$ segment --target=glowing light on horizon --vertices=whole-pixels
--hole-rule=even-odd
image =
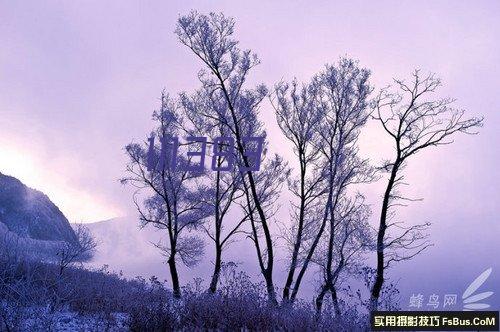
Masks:
[[[116,208],[111,207],[96,195],[91,193],[74,188],[65,183],[64,174],[56,173],[50,169],[44,169],[38,166],[41,162],[25,151],[1,143],[0,148],[0,172],[6,175],[12,176],[18,179],[29,187],[40,191],[47,195],[52,202],[60,209],[70,222],[94,222],[113,218],[121,214]]]

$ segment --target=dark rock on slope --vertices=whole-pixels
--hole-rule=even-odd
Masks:
[[[65,241],[71,243],[77,243],[77,239],[75,234],[67,219],[59,209],[46,195],[39,191],[29,188],[16,178],[0,173],[0,223],[3,223],[12,232],[21,237],[47,241]]]

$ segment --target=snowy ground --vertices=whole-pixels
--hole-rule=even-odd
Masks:
[[[4,302],[2,304],[2,311],[6,314],[8,322],[10,326],[15,326],[21,331],[80,331],[84,332],[103,331],[110,331],[115,332],[128,331],[127,323],[128,315],[121,313],[113,313],[107,316],[100,314],[83,316],[67,310],[53,311],[45,307],[38,307],[22,308],[10,306]],[[0,331],[3,331],[4,325],[2,324]]]

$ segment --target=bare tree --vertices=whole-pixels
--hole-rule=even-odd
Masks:
[[[310,138],[320,157],[314,156],[315,169],[322,170],[319,174],[315,172],[314,176],[320,185],[320,189],[313,187],[313,199],[319,199],[321,205],[314,204],[310,207],[315,206],[309,214],[312,226],[308,227],[307,234],[302,240],[303,245],[300,256],[301,265],[293,285],[290,298],[292,302],[296,299],[302,280],[327,227],[330,227],[330,234],[334,237],[336,221],[335,212],[339,203],[344,196],[349,185],[370,181],[373,175],[373,170],[369,167],[368,162],[357,157],[357,140],[360,130],[365,123],[369,115],[367,101],[371,89],[368,83],[369,73],[366,69],[359,68],[356,61],[349,59],[340,59],[339,64],[326,66],[325,71],[315,77],[313,81],[316,93],[315,104],[320,120],[318,124],[314,126],[315,134]],[[332,257],[327,257],[325,261],[333,261]],[[333,256],[333,246],[328,253]],[[330,280],[327,285],[332,285]]]
[[[354,240],[354,234],[358,235],[367,233],[366,226],[367,215],[360,212],[366,210],[363,203],[349,199],[349,187],[353,185],[373,181],[375,172],[366,159],[361,159],[358,155],[357,141],[361,129],[368,119],[368,97],[372,89],[368,82],[370,71],[359,67],[356,61],[344,58],[340,60],[338,66],[327,66],[325,71],[320,77],[323,87],[322,104],[325,114],[325,119],[321,130],[322,144],[320,150],[324,158],[325,167],[329,170],[329,198],[326,202],[325,215],[328,221],[328,226],[326,230],[326,249],[323,254],[323,284],[316,300],[316,307],[320,312],[324,295],[330,290],[336,314],[340,316],[340,310],[338,305],[337,284],[338,279],[349,261],[350,257],[366,246],[367,239],[357,240],[362,243],[354,248],[346,245]],[[356,223],[351,222],[356,219]]]
[[[269,219],[260,200],[256,180],[256,172],[260,163],[260,156],[250,156],[255,149],[255,144],[244,139],[250,137],[260,137],[264,139],[265,133],[260,122],[257,117],[259,105],[267,94],[267,89],[262,84],[253,89],[244,89],[249,71],[259,63],[258,57],[250,51],[241,51],[237,46],[237,41],[232,38],[234,31],[234,20],[221,14],[202,15],[192,11],[189,15],[184,16],[179,19],[176,31],[180,41],[186,46],[201,60],[206,67],[198,73],[202,84],[209,89],[213,98],[219,100],[222,106],[218,110],[218,119],[226,126],[234,140],[243,182],[246,187],[245,193],[250,196],[251,204],[255,210],[255,216],[261,228],[264,239],[265,264],[261,265],[261,271],[266,283],[269,300],[277,304],[273,278],[274,256],[273,240],[269,225]],[[256,144],[263,146],[262,141]]]
[[[222,106],[220,100],[214,99],[210,88],[204,86],[191,96],[181,93],[181,100],[186,117],[190,120],[191,126],[185,129],[192,136],[203,136],[214,140],[207,143],[212,148],[207,150],[207,154],[211,156],[212,164],[212,171],[207,174],[208,181],[211,191],[207,198],[207,203],[213,210],[213,217],[211,222],[205,222],[202,226],[206,234],[214,243],[215,254],[214,269],[211,279],[209,289],[212,293],[216,291],[223,261],[223,252],[232,242],[236,234],[240,233],[241,226],[249,218],[247,213],[240,220],[231,223],[226,216],[236,201],[241,198],[244,193],[242,186],[242,177],[235,162],[236,158],[234,142],[227,127],[218,117],[219,111]]]
[[[324,175],[317,163],[320,154],[316,144],[318,137],[317,130],[323,117],[317,106],[318,90],[318,85],[314,82],[301,86],[294,80],[290,84],[282,82],[276,85],[271,102],[274,108],[278,124],[285,137],[292,143],[294,153],[298,159],[299,169],[298,174],[288,181],[288,187],[295,199],[291,201],[291,223],[287,223],[283,229],[284,237],[290,249],[290,262],[282,296],[284,302],[290,301],[290,292],[297,267],[300,262],[300,254],[303,249],[303,241],[310,235],[320,217],[316,212],[318,208],[318,199],[324,192]]]
[[[77,262],[81,262],[90,259],[93,255],[97,247],[97,243],[91,234],[88,228],[82,224],[77,224],[74,230],[77,239],[76,243],[63,242],[58,248],[56,254],[58,259],[59,275],[62,275],[64,270],[69,266]]]
[[[380,123],[387,134],[394,140],[395,152],[392,159],[384,163],[382,169],[390,174],[383,198],[377,237],[377,264],[375,280],[371,289],[371,310],[377,310],[378,302],[384,282],[384,273],[392,263],[410,259],[424,250],[430,245],[426,238],[425,231],[429,223],[407,226],[400,222],[391,222],[395,208],[413,200],[400,193],[399,187],[404,184],[404,177],[401,173],[410,157],[429,147],[449,144],[453,142],[452,138],[456,133],[475,134],[478,127],[482,126],[483,118],[464,118],[465,111],[453,107],[454,100],[449,98],[437,99],[432,98],[433,94],[441,84],[441,80],[430,74],[423,78],[417,69],[413,74],[412,81],[408,83],[403,80],[394,79],[395,87],[394,91],[389,87],[382,89],[374,101],[374,116]],[[392,229],[400,229],[396,234],[388,232]]]
[[[168,242],[155,244],[167,258],[175,297],[180,297],[181,293],[176,261],[178,256],[186,266],[192,266],[198,262],[203,252],[204,242],[197,236],[186,233],[190,230],[198,228],[202,225],[203,221],[213,213],[206,203],[206,198],[210,191],[201,181],[205,175],[205,170],[193,170],[186,166],[191,164],[192,156],[176,155],[175,140],[182,129],[184,120],[179,112],[177,103],[166,94],[162,94],[160,110],[153,113],[153,118],[158,124],[152,134],[148,144],[143,145],[135,143],[130,144],[125,148],[130,160],[127,166],[128,176],[122,179],[122,183],[129,183],[138,189],[133,198],[140,216],[141,226],[151,225],[166,232]],[[141,205],[138,201],[138,196],[145,189],[150,196]],[[155,137],[159,138],[159,142],[155,144]]]

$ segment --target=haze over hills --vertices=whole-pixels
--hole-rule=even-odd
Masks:
[[[438,243],[428,251],[411,261],[401,263],[389,271],[389,275],[400,291],[400,302],[402,310],[409,310],[409,297],[420,294],[426,297],[422,309],[431,310],[426,305],[428,298],[432,293],[440,296],[440,309],[442,309],[444,294],[456,294],[458,298],[456,305],[444,309],[451,310],[461,310],[461,294],[474,279],[487,268],[492,267],[494,271],[482,287],[482,291],[496,291],[500,278],[498,263],[491,259],[493,254],[484,251],[494,241],[498,234],[492,232],[484,237],[484,243],[475,243],[469,247],[459,244],[452,246],[448,243]],[[153,275],[168,282],[170,278],[165,259],[153,244],[166,239],[162,231],[152,227],[140,229],[137,216],[129,216],[88,224],[87,225],[99,244],[97,252],[89,265],[96,268],[108,265],[110,270],[121,271],[127,277],[142,276],[146,278]],[[238,262],[238,268],[244,271],[256,281],[262,280],[257,264],[253,244],[241,237],[239,242],[230,246],[224,254],[224,261]],[[192,281],[197,277],[204,279],[203,285],[207,287],[213,268],[213,245],[207,238],[204,257],[196,267],[188,268],[179,264],[179,272],[182,285]],[[313,266],[307,273],[299,296],[308,301],[315,298],[318,274]],[[274,274],[277,287],[281,287],[285,276],[287,257],[282,247],[278,247]],[[494,294],[486,302],[496,309],[500,304],[500,296]],[[450,259],[457,249],[464,253],[462,261]],[[351,284],[355,289],[359,288],[363,291],[364,287],[360,281]],[[466,257],[465,252],[474,253]],[[370,256],[366,264],[370,264]]]
[[[157,229],[149,225],[141,230],[137,216],[126,216],[94,223],[86,224],[98,243],[97,251],[89,265],[95,268],[99,268],[106,265],[113,271],[122,271],[126,277],[142,276],[146,278],[153,275],[170,283],[170,276],[166,260],[154,245],[160,241],[165,242],[167,237],[165,231]],[[262,278],[257,262],[255,248],[252,242],[242,235],[224,251],[223,261],[237,264],[237,270],[242,270],[258,283]],[[193,278],[202,278],[204,287],[208,287],[213,270],[214,253],[213,242],[207,237],[203,237],[203,232],[197,232],[205,241],[205,248],[203,257],[197,265],[189,268],[183,265],[179,260],[178,268],[182,286],[193,282]],[[285,272],[288,261],[284,248],[278,247],[274,273],[277,287],[281,287],[285,276]],[[314,281],[317,276],[314,268],[306,274],[300,294],[305,299],[310,300],[315,293],[316,285]]]
[[[154,230],[149,228],[140,230],[136,218],[121,217],[108,220],[86,224],[94,237],[98,244],[97,251],[89,264],[94,267],[98,268],[107,265],[114,271],[123,271],[124,275],[128,277],[134,277],[140,275],[155,275],[165,278],[167,274],[167,266],[162,264],[163,258],[155,247],[150,242],[156,242],[160,240],[160,234]]]
[[[411,295],[420,293],[426,296],[435,293],[442,297],[446,292],[460,295],[471,281],[487,268],[493,267],[492,274],[483,286],[486,291],[497,289],[500,281],[500,268],[494,252],[489,249],[498,239],[498,226],[492,229],[475,228],[473,223],[469,223],[465,220],[457,220],[457,224],[464,225],[452,230],[454,237],[465,240],[457,242],[450,238],[441,238],[435,241],[435,246],[413,260],[399,265],[390,271],[401,292],[402,309],[408,309],[408,300]],[[71,224],[53,202],[42,192],[29,188],[16,178],[0,173],[0,239],[5,240],[7,238],[19,248],[42,257],[47,257],[61,241],[71,242],[76,240]],[[122,270],[126,277],[142,276],[147,277],[154,275],[163,280],[170,280],[165,259],[153,244],[166,240],[164,232],[153,227],[139,228],[138,216],[128,216],[87,224],[99,245],[94,257],[87,266],[98,268],[107,264],[111,270],[118,271]],[[255,250],[252,243],[242,236],[224,253],[224,260],[238,263],[240,268],[256,280],[262,280],[256,263]],[[194,277],[201,277],[207,284],[213,269],[213,244],[206,238],[205,254],[198,265],[192,268],[187,268],[178,264],[182,283],[192,282]],[[275,273],[276,285],[281,287],[287,262],[286,253],[282,247],[278,247]],[[317,273],[312,268],[303,285],[301,297],[308,300],[315,295]],[[500,306],[500,297],[496,294],[487,300],[494,307]],[[473,232],[481,234],[482,241],[469,241],[467,236]],[[451,233],[449,229],[440,229],[437,223],[436,232]],[[0,242],[0,251],[9,249],[2,247]]]
[[[126,277],[134,277],[140,275],[146,277],[154,275],[162,279],[170,280],[167,264],[160,251],[153,245],[161,241],[166,242],[166,232],[150,226],[140,229],[137,216],[126,216],[98,222],[86,224],[98,243],[97,251],[92,260],[89,264],[97,268],[108,265],[111,270],[123,272]],[[236,263],[250,275],[260,277],[260,273],[254,261],[255,250],[249,241],[241,241],[231,246],[225,251],[224,261],[231,261]],[[207,281],[211,275],[213,268],[213,249],[208,238],[205,242],[205,253],[201,260],[196,266],[188,268],[179,263],[179,269],[183,283],[190,282],[196,277],[200,277]]]

